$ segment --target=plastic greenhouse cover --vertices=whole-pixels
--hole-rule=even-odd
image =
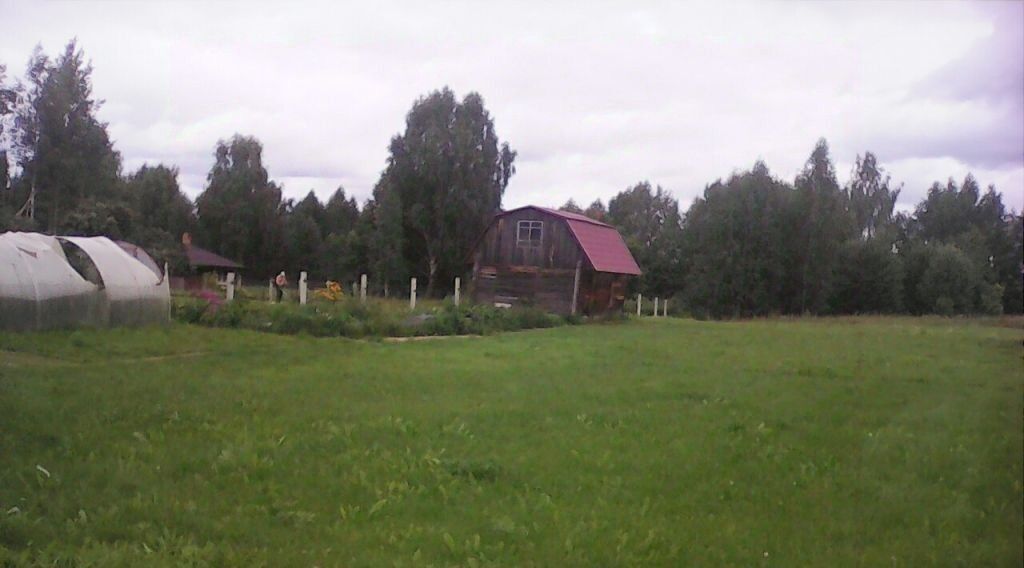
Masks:
[[[1,233],[0,238],[0,330],[37,330],[81,326],[129,325],[168,322],[170,296],[167,279],[159,276],[105,237],[72,237],[60,238],[34,233]],[[71,243],[83,252],[95,267],[92,283],[76,270],[64,252],[62,241]]]
[[[72,243],[84,251],[94,263],[103,281],[105,291],[110,307],[110,325],[135,325],[165,322],[169,319],[170,296],[168,279],[157,275],[137,259],[130,255],[120,246],[106,237],[61,237],[61,240]]]
[[[99,287],[87,281],[69,264],[60,244],[55,237],[34,233],[0,233],[0,328],[16,330],[45,329],[81,324],[102,325],[102,293]]]
[[[138,246],[124,241],[113,241],[119,246],[128,254],[149,268],[158,278],[162,278],[163,271],[156,262],[145,250]]]

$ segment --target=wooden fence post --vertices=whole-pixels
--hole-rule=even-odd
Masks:
[[[416,289],[417,281],[415,277],[412,277],[410,284],[410,310],[414,310],[416,305]]]
[[[654,301],[653,312],[653,316],[656,317],[658,316],[658,312],[659,298],[655,296]]]
[[[307,282],[307,271],[301,271],[299,281],[299,299],[301,305],[305,305],[307,302],[308,287]]]
[[[226,280],[226,301],[229,302],[233,301],[234,297],[235,289],[235,272],[228,272]]]
[[[636,314],[637,316],[641,316],[642,300],[642,294],[638,293],[637,297]]]
[[[360,278],[360,298],[361,302],[366,303],[367,283],[367,274],[362,274]]]
[[[269,281],[268,288],[268,301],[272,302],[275,300],[274,295],[274,280],[272,277]]]
[[[667,317],[668,315],[668,305],[669,301],[670,300],[666,299],[663,304],[663,317]]]
[[[460,303],[460,299],[461,277],[455,277],[454,290],[454,305],[458,307]]]
[[[578,260],[576,266],[575,270],[573,294],[572,297],[571,314],[575,315],[577,312],[577,303],[581,272],[581,266],[582,260]]]

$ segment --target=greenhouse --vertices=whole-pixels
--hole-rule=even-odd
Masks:
[[[143,251],[144,261],[128,243],[116,243],[105,237],[57,237],[35,233],[0,233],[0,330],[26,331],[81,327],[134,326],[169,322],[170,300],[168,278]]]

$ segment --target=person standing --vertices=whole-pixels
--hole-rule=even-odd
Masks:
[[[276,302],[279,303],[282,301],[284,293],[284,289],[287,285],[287,281],[284,270],[282,271],[274,278],[274,286],[275,290]]]

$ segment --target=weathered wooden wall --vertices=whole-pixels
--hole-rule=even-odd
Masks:
[[[629,276],[621,274],[603,273],[591,271],[586,271],[581,279],[578,309],[584,314],[596,314],[621,309],[625,299],[625,294]]]
[[[569,229],[562,219],[539,210],[525,209],[501,217],[488,229],[476,251],[477,261],[482,266],[529,266],[541,268],[558,268],[575,270],[576,263],[581,257],[581,253],[576,242]],[[542,245],[536,248],[516,247],[516,233],[518,221],[542,221],[544,225]]]
[[[582,256],[577,243],[566,225],[560,218],[538,210],[524,209],[498,218],[487,230],[475,252],[472,295],[476,302],[515,305],[534,305],[555,313],[570,313],[576,265]],[[521,221],[543,221],[542,239],[539,247],[517,246],[517,225]]]
[[[581,266],[580,285],[577,303],[577,313],[598,313],[621,307],[625,288],[626,276],[593,272],[566,223],[561,218],[539,210],[523,209],[498,218],[488,229],[478,245],[474,255],[471,294],[474,301],[488,304],[533,305],[555,313],[567,314],[572,312],[573,292],[577,263]],[[519,220],[544,222],[540,247],[517,246],[517,226]]]

